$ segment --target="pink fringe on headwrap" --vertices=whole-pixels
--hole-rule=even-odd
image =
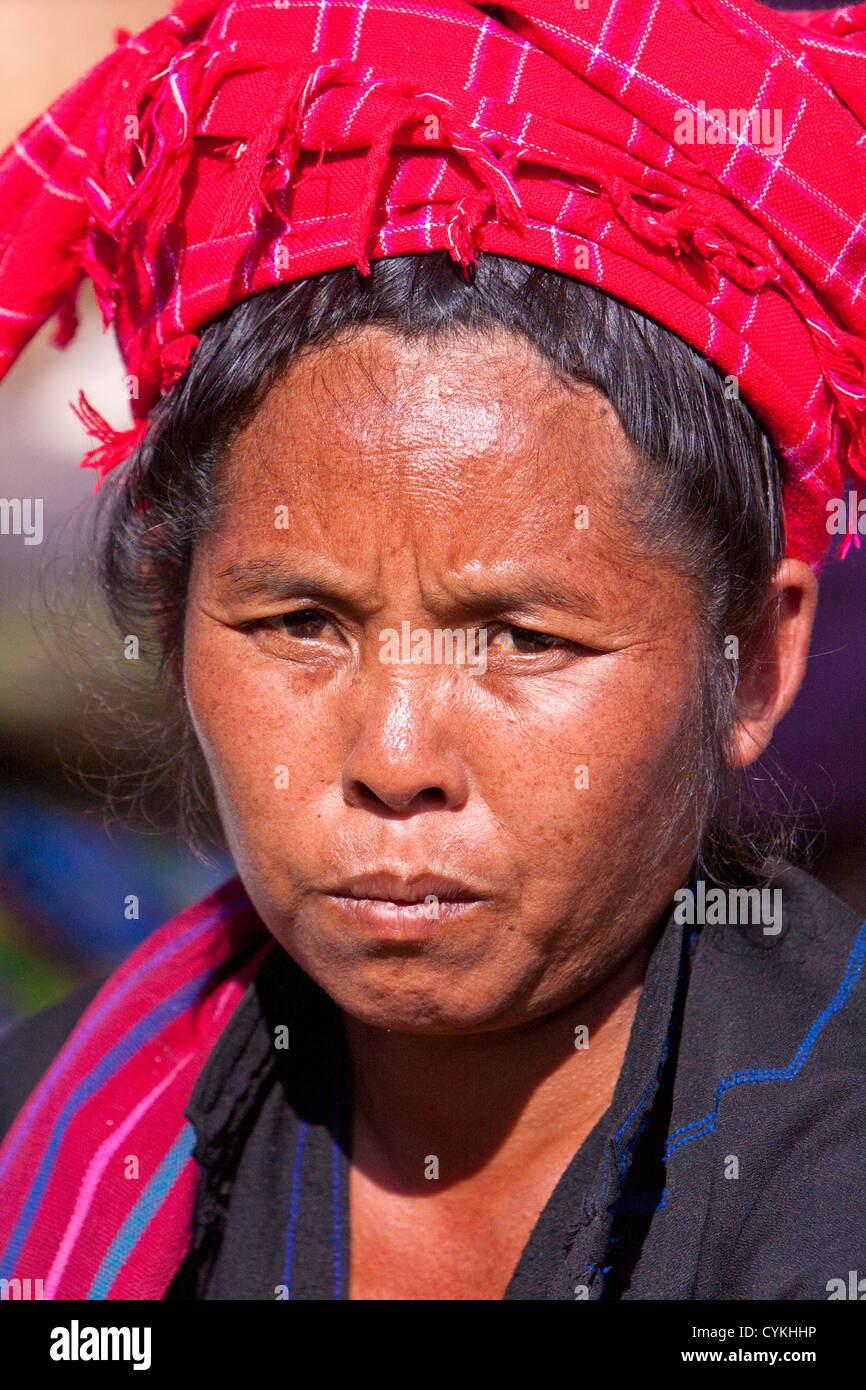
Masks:
[[[838,553],[840,560],[844,560],[853,544],[855,548],[860,549],[860,538],[857,532],[852,534],[848,534],[839,549]]]
[[[273,196],[288,186],[305,134],[311,138],[305,122],[319,122],[317,143],[322,158],[328,149],[326,101],[340,87],[350,86],[359,91],[358,110],[372,99],[378,110],[385,108],[370,140],[366,160],[363,196],[357,209],[354,251],[355,264],[364,275],[370,272],[368,244],[380,186],[393,151],[396,134],[401,128],[436,118],[442,142],[464,158],[482,187],[457,202],[448,225],[448,240],[452,258],[465,266],[476,259],[471,235],[489,208],[523,232],[527,221],[512,174],[522,152],[499,135],[484,131],[473,133],[455,123],[452,101],[430,92],[418,92],[399,80],[373,80],[372,71],[344,58],[321,63],[309,73],[301,89],[291,63],[283,65],[286,76],[271,119],[236,153],[240,175],[214,222],[211,235],[218,236],[235,224],[240,211],[251,207],[256,215],[263,205],[285,222],[288,218]]]
[[[78,404],[70,403],[71,408],[84,425],[88,433],[102,442],[89,451],[81,461],[80,467],[93,467],[100,474],[94,491],[98,491],[108,472],[131,456],[140,445],[147,431],[147,420],[141,420],[125,431],[116,431],[87,400],[82,389],[79,393]]]
[[[197,115],[205,108],[218,84],[230,72],[247,72],[266,67],[267,63],[239,59],[233,45],[219,46],[206,37],[182,46],[177,36],[167,29],[139,60],[136,71],[124,74],[125,89],[123,103],[107,104],[111,117],[99,134],[104,166],[103,183],[90,175],[82,185],[95,223],[117,241],[127,234],[135,221],[144,225],[146,245],[152,245],[175,214],[180,199],[182,182],[192,155]],[[133,140],[127,127],[136,109],[147,101]],[[129,150],[136,150],[138,168],[130,168]]]
[[[790,289],[778,258],[760,260],[755,254],[734,243],[707,215],[683,202],[671,204],[672,195],[649,192],[644,188],[632,188],[623,179],[615,177],[604,190],[607,198],[631,232],[651,245],[670,248],[676,255],[691,254],[711,269],[717,280],[724,276],[745,291],[753,293],[768,283],[778,283],[781,287]],[[658,209],[645,208],[637,198],[669,205]]]
[[[478,191],[458,201],[448,225],[448,240],[451,257],[465,267],[476,260],[471,236],[489,207],[493,207],[504,222],[509,222],[521,232],[526,228],[526,217],[512,173],[521,155],[520,150],[488,132],[474,134],[456,124],[451,114],[453,102],[428,92],[417,93],[393,80],[368,83],[368,91],[376,90],[393,101],[391,117],[379,130],[370,145],[365,180],[365,197],[358,211],[356,242],[356,265],[366,275],[370,269],[367,244],[378,192],[392,149],[397,131],[409,122],[427,120],[431,114],[437,116],[442,139],[463,157],[482,186]],[[505,148],[498,156],[484,138],[499,140]]]
[[[280,65],[279,70],[281,75],[279,93],[273,104],[270,120],[264,122],[250,140],[240,142],[235,152],[236,173],[230,194],[225,198],[212,226],[212,235],[217,238],[234,226],[240,214],[249,209],[255,218],[264,206],[279,216],[279,211],[274,202],[274,193],[288,185],[299,150],[304,113],[312,101],[320,78],[333,64],[320,65],[307,80],[300,94],[297,65],[291,62]]]
[[[807,317],[804,321],[808,324],[826,384],[833,397],[835,418],[850,471],[860,478],[866,479],[866,346],[861,340],[838,327],[831,328],[828,324]]]
[[[483,187],[475,194],[459,201],[448,224],[447,235],[452,258],[466,267],[475,263],[477,257],[472,235],[491,207],[502,218],[525,231],[526,217],[516,185],[511,177],[521,157],[521,152],[516,146],[507,146],[497,157],[485,141],[493,137],[486,131],[477,139],[464,132],[452,132],[446,128],[452,147],[467,159],[477,176],[483,180]]]

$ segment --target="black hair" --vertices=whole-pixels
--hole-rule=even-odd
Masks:
[[[674,333],[621,301],[570,276],[491,254],[482,254],[469,281],[444,251],[375,261],[368,277],[348,266],[253,295],[205,326],[186,374],[151,412],[148,434],[117,486],[104,489],[99,521],[100,581],[111,613],[122,634],[149,634],[167,698],[148,737],[154,753],[149,780],[194,846],[215,835],[215,813],[209,781],[180,689],[185,601],[194,546],[219,514],[219,465],[276,380],[299,352],[320,347],[368,324],[412,338],[432,339],[447,332],[506,330],[528,340],[565,381],[588,383],[608,398],[639,460],[639,477],[627,496],[633,529],[643,545],[686,576],[700,598],[704,646],[697,744],[699,756],[683,794],[693,798],[700,847],[697,864],[718,880],[766,877],[792,846],[779,822],[751,824],[740,778],[729,773],[727,756],[738,673],[760,631],[773,571],[785,553],[781,466],[770,439],[729,378]]]

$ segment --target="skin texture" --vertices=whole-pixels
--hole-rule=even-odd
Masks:
[[[184,656],[185,695],[213,780],[230,848],[248,893],[271,932],[343,1012],[355,1083],[351,1191],[351,1298],[501,1298],[521,1249],[563,1169],[610,1102],[659,919],[689,869],[697,846],[693,818],[669,825],[675,785],[693,757],[699,635],[696,596],[675,571],[643,557],[616,503],[635,463],[611,407],[591,388],[566,386],[527,344],[500,334],[450,336],[425,346],[372,328],[295,361],[230,450],[223,479],[226,503],[216,528],[197,546],[188,601]],[[761,662],[742,675],[743,723],[732,739],[732,756],[743,764],[757,756],[800,684],[814,609],[815,583],[807,567],[786,563],[776,578],[782,621]],[[399,936],[350,915],[328,893],[351,876],[376,870],[459,878],[479,896],[469,912]],[[382,630],[486,627],[487,669],[380,660]],[[529,579],[562,591],[520,600],[512,592]],[[576,1026],[589,1028],[589,1047],[575,1048]],[[578,505],[588,507],[589,526],[574,527]],[[440,1176],[424,1177],[435,1154]]]

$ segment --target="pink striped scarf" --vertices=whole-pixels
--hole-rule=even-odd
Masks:
[[[197,1168],[193,1155],[195,1132],[183,1114],[197,1077],[219,1036],[274,943],[235,878],[149,936],[110,977],[90,1005],[13,1125],[0,1150],[0,1278],[41,1280],[45,1299],[160,1299],[185,1255],[190,1236]]]

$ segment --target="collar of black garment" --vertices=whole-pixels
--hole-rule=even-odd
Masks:
[[[275,945],[203,1067],[185,1113],[196,1132],[199,1176],[192,1236],[187,1256],[166,1296],[172,1299],[325,1299],[348,1298],[349,1234],[348,1190],[352,1078],[340,1010],[285,952]],[[575,1154],[537,1222],[504,1295],[506,1299],[594,1299],[620,1296],[652,1213],[664,1200],[661,1154],[670,1114],[672,1086],[693,935],[675,921],[672,909],[661,917],[621,1071],[609,1108]]]

